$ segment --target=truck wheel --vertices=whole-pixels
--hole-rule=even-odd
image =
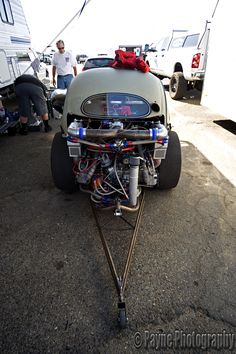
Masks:
[[[173,131],[169,131],[169,141],[167,150],[166,154],[166,158],[162,160],[160,165],[159,168],[159,182],[157,188],[161,190],[173,188],[177,186],[180,176],[181,170],[181,147],[179,139],[177,133]]]
[[[66,141],[62,136],[61,132],[57,132],[54,137],[51,148],[51,171],[55,186],[59,189],[69,193],[75,191],[76,187],[75,181],[75,177],[72,169],[73,167],[72,159],[70,158]]]
[[[187,82],[184,77],[182,72],[175,72],[172,76],[170,80],[169,87],[169,93],[171,98],[175,100],[182,99],[186,91],[187,87]]]

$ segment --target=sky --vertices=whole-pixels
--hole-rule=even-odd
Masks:
[[[68,0],[63,2],[56,0],[42,0],[37,3],[37,9],[35,9],[36,2],[29,0],[21,0],[31,35],[32,47],[39,51],[43,51],[50,43],[55,49],[55,43],[57,39],[63,39],[65,43],[65,48],[72,51],[75,55],[80,54],[94,55],[103,52],[107,53],[112,52],[118,48],[119,44],[149,44],[157,42],[160,38],[169,34],[173,29],[190,30],[194,29],[203,30],[207,19],[210,22],[217,0],[143,0],[90,0],[79,18],[77,16],[65,30],[59,35],[62,30],[82,7],[84,0]]]

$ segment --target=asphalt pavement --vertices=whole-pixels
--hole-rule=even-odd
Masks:
[[[218,137],[218,146],[228,144],[233,152],[235,135],[212,122],[220,118],[199,105],[199,98],[189,97],[179,102],[169,101],[174,128],[181,138],[183,163],[181,178],[177,187],[170,191],[147,191],[143,215],[131,265],[126,292],[126,302],[129,321],[126,329],[120,330],[117,324],[117,296],[95,223],[87,194],[65,194],[55,188],[50,171],[50,149],[54,134],[59,131],[60,119],[51,119],[52,133],[32,132],[26,136],[0,136],[1,165],[0,184],[0,323],[1,330],[0,354],[31,353],[161,353],[236,353],[236,238],[236,196],[233,171],[229,177],[227,161],[217,154],[213,140],[206,137],[207,132]],[[110,213],[104,213],[100,216],[119,270],[123,266],[131,232],[121,231],[125,224]],[[207,334],[211,348],[202,346],[192,338],[205,339]],[[159,343],[161,333],[164,340],[169,333],[172,341]],[[213,342],[212,338],[221,338],[222,342]],[[134,216],[124,214],[131,222]]]

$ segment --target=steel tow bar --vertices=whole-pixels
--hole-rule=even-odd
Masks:
[[[127,283],[128,275],[131,263],[131,260],[139,229],[141,219],[144,206],[144,202],[145,192],[143,191],[140,197],[141,200],[139,209],[138,209],[134,226],[126,219],[120,215],[119,217],[128,224],[132,227],[133,231],[129,246],[126,262],[124,268],[123,275],[121,276],[118,275],[108,244],[104,235],[98,219],[96,208],[93,202],[91,200],[91,205],[96,224],[102,244],[109,266],[114,283],[117,291],[118,297],[118,323],[121,328],[125,328],[127,324],[128,320],[126,310],[124,294]]]

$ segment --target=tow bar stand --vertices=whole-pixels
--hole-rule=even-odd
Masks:
[[[124,294],[128,278],[128,274],[130,267],[132,255],[136,241],[141,219],[144,206],[144,199],[145,195],[143,191],[140,197],[141,200],[139,209],[138,209],[134,225],[133,225],[121,215],[117,216],[129,225],[133,230],[132,236],[130,242],[126,262],[124,268],[123,275],[121,276],[118,275],[108,244],[104,235],[98,219],[96,208],[91,200],[91,205],[96,224],[103,247],[109,266],[114,283],[117,291],[118,297],[118,318],[117,318],[120,328],[125,328],[127,324],[128,320],[126,310],[125,299]]]

